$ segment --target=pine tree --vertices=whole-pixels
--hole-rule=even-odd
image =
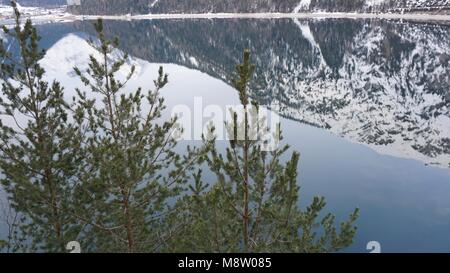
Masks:
[[[0,161],[0,180],[10,200],[11,206],[19,216],[16,232],[10,235],[9,241],[16,244],[7,247],[12,251],[40,251],[55,252],[64,251],[66,241],[76,236],[79,228],[72,218],[62,212],[71,202],[71,179],[74,173],[78,158],[77,153],[80,141],[76,134],[78,130],[67,122],[69,106],[64,102],[63,89],[58,82],[49,83],[44,80],[45,71],[38,63],[46,53],[37,46],[40,39],[31,21],[27,19],[23,27],[16,2],[12,1],[15,14],[15,26],[12,30],[3,26],[3,31],[13,42],[17,42],[21,54],[17,59],[6,48],[3,39],[0,44],[2,91],[0,99]]]
[[[89,67],[85,72],[75,67],[76,73],[87,87],[94,93],[102,95],[102,103],[96,103],[87,93],[77,90],[78,102],[75,110],[77,123],[84,129],[85,140],[83,170],[78,176],[79,183],[76,188],[77,203],[72,214],[89,226],[82,243],[88,250],[106,252],[157,252],[169,237],[181,228],[178,224],[168,227],[164,220],[172,211],[167,200],[175,198],[182,190],[188,178],[187,174],[202,155],[202,151],[189,148],[183,157],[174,151],[177,142],[175,136],[179,129],[176,117],[159,124],[161,113],[165,108],[164,101],[159,92],[169,81],[161,66],[158,77],[154,82],[155,88],[145,93],[140,89],[126,94],[126,84],[132,77],[136,67],[131,67],[125,79],[118,79],[117,74],[129,60],[128,56],[117,49],[119,43],[117,39],[109,40],[104,33],[102,19],[94,24],[98,39],[88,42],[97,49],[101,57],[90,56]]]
[[[282,163],[282,157],[290,147],[286,146],[266,151],[264,134],[268,133],[259,115],[259,106],[254,102],[250,102],[248,87],[255,69],[250,60],[250,52],[244,51],[243,62],[236,67],[237,76],[234,85],[239,94],[240,101],[244,108],[243,120],[238,121],[238,112],[233,110],[233,121],[227,125],[230,142],[224,155],[214,146],[214,140],[208,141],[209,137],[204,138],[211,150],[207,159],[208,168],[217,176],[217,181],[208,185],[202,181],[202,172],[200,171],[194,175],[194,182],[191,188],[192,196],[187,196],[177,204],[185,209],[184,220],[190,224],[177,238],[176,243],[168,246],[167,251],[198,252],[335,252],[350,245],[356,232],[355,222],[358,216],[357,209],[350,215],[349,219],[341,224],[339,231],[335,226],[335,218],[331,213],[319,218],[326,204],[323,197],[315,197],[312,202],[304,211],[298,207],[299,189],[297,183],[299,154],[295,151],[286,163]],[[276,135],[282,135],[278,128]],[[238,136],[243,133],[243,137]]]
[[[2,94],[0,100],[0,181],[17,218],[9,238],[0,241],[0,246],[10,251],[35,251],[64,252],[66,243],[73,240],[80,241],[83,251],[112,252],[157,252],[161,251],[206,252],[326,252],[337,251],[350,245],[356,232],[354,225],[358,215],[358,209],[337,230],[332,213],[321,217],[325,204],[324,198],[318,196],[304,211],[298,207],[299,191],[297,184],[299,154],[294,152],[287,162],[282,158],[290,147],[286,146],[268,151],[264,148],[267,144],[261,135],[269,133],[259,115],[260,107],[249,98],[249,87],[255,68],[250,61],[250,52],[244,52],[243,63],[237,66],[235,85],[244,111],[232,110],[233,121],[226,126],[231,140],[224,154],[216,148],[214,136],[206,136],[202,147],[195,149],[188,147],[184,157],[175,152],[176,136],[180,131],[176,117],[165,122],[160,120],[165,107],[160,92],[168,82],[168,75],[160,67],[154,90],[128,92],[125,85],[133,76],[136,67],[132,66],[124,80],[118,76],[129,62],[128,56],[118,51],[118,39],[108,39],[103,30],[103,23],[100,19],[94,24],[98,39],[88,41],[100,54],[90,56],[88,70],[73,68],[89,92],[78,89],[71,105],[64,100],[64,90],[58,82],[48,83],[45,79],[45,71],[39,64],[45,53],[38,46],[40,37],[29,19],[22,27],[19,10],[13,0],[16,22],[12,30],[3,27],[3,31],[19,44],[20,54],[19,60],[8,51],[3,40],[0,44]],[[202,163],[206,163],[206,169],[218,178],[209,185],[203,182]],[[201,168],[193,176],[193,183],[187,184],[195,167]],[[94,100],[93,95],[100,95],[101,101]],[[279,128],[275,135],[282,136]]]

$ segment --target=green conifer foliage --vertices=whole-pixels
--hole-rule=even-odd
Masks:
[[[129,93],[125,85],[132,77],[136,67],[132,66],[127,77],[121,81],[116,75],[128,60],[128,56],[117,51],[118,39],[109,40],[104,33],[102,20],[98,20],[94,25],[98,35],[98,40],[90,40],[90,44],[101,53],[101,58],[90,56],[89,69],[85,72],[75,67],[75,71],[85,85],[93,92],[101,95],[102,100],[99,105],[87,94],[77,89],[78,99],[76,110],[76,119],[81,128],[85,128],[84,166],[79,178],[80,183],[76,187],[77,204],[73,213],[79,219],[90,227],[85,235],[85,245],[92,245],[91,250],[106,252],[154,252],[180,228],[178,225],[167,227],[163,220],[172,211],[167,201],[177,196],[182,190],[188,178],[187,174],[201,156],[201,151],[189,148],[183,157],[175,152],[177,142],[175,137],[179,129],[176,117],[159,124],[161,113],[165,108],[164,101],[159,92],[168,83],[168,76],[160,67],[158,78],[154,81],[155,89],[144,92],[140,89]]]
[[[242,64],[237,65],[234,85],[237,90],[244,109],[244,119],[238,122],[238,112],[233,111],[234,121],[227,125],[231,141],[224,154],[215,147],[214,140],[206,141],[210,146],[211,150],[207,159],[208,166],[218,179],[209,184],[203,182],[201,172],[194,175],[195,182],[191,188],[193,195],[185,198],[179,205],[186,208],[185,218],[190,224],[176,241],[177,243],[169,246],[168,251],[232,252],[331,252],[338,251],[350,245],[356,232],[354,224],[358,216],[358,208],[351,214],[348,220],[340,224],[339,230],[335,225],[335,217],[331,214],[324,215],[322,211],[326,205],[324,197],[315,197],[312,203],[303,210],[299,206],[299,188],[297,184],[299,153],[294,152],[284,164],[282,157],[290,147],[286,146],[267,151],[262,148],[265,144],[263,138],[255,137],[258,132],[266,132],[267,128],[259,127],[264,125],[258,114],[259,106],[252,102],[252,106],[247,106],[250,101],[248,87],[254,72],[254,67],[250,61],[250,53],[245,50]],[[243,132],[244,137],[238,138],[239,132]],[[282,135],[278,129],[276,135]]]
[[[133,78],[135,69],[127,55],[118,50],[119,41],[105,36],[102,19],[93,24],[98,36],[88,42],[98,51],[89,57],[87,69],[73,68],[85,87],[76,90],[76,95],[71,103],[64,101],[64,88],[56,81],[50,83],[45,80],[45,70],[38,64],[45,54],[38,46],[40,38],[31,21],[27,19],[23,25],[15,0],[12,4],[16,17],[15,26],[11,29],[3,27],[4,33],[19,45],[19,57],[11,55],[3,38],[0,44],[0,76],[2,87],[0,101],[0,184],[7,196],[9,237],[0,239],[0,250],[10,252],[40,251],[45,252],[65,252],[67,242],[79,241],[83,252],[330,252],[341,250],[351,244],[356,232],[357,209],[337,229],[334,216],[323,212],[325,201],[323,197],[315,197],[310,205],[304,209],[299,205],[298,164],[300,156],[296,151],[286,159],[287,146],[267,149],[266,135],[271,134],[260,115],[260,106],[251,100],[249,87],[255,70],[248,50],[244,52],[242,63],[236,66],[236,78],[233,82],[244,111],[230,110],[233,121],[226,124],[231,141],[224,152],[216,146],[213,128],[200,148],[188,148],[181,156],[176,138],[181,130],[176,118],[165,121],[161,117],[165,107],[161,92],[168,82],[168,75],[160,68],[152,90],[129,90],[126,83]],[[202,170],[216,178],[205,184]],[[282,139],[279,125],[274,135],[276,139]],[[125,78],[120,76],[129,67]]]
[[[79,230],[76,223],[66,214],[61,212],[71,204],[70,182],[76,170],[80,140],[77,136],[77,128],[67,123],[69,106],[63,100],[63,89],[58,82],[49,83],[44,80],[44,71],[39,63],[45,52],[39,49],[38,44],[40,37],[29,19],[22,27],[20,15],[15,0],[12,4],[16,17],[14,29],[3,28],[3,32],[13,41],[17,41],[20,51],[19,59],[11,55],[2,40],[0,44],[2,91],[0,98],[0,114],[4,122],[0,121],[0,181],[10,200],[11,206],[19,216],[19,220],[13,224],[18,227],[14,233],[9,235],[8,241],[15,243],[7,246],[9,251],[46,251],[51,252],[64,251],[67,238],[75,237]]]

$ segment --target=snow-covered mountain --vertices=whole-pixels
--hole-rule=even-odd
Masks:
[[[254,99],[289,118],[328,130],[337,136],[366,145],[381,153],[420,160],[428,164],[450,167],[450,39],[450,26],[397,21],[336,19],[318,20],[261,20],[216,19],[212,20],[187,20],[182,23],[176,20],[105,21],[105,30],[108,35],[120,37],[122,50],[137,58],[153,63],[172,63],[204,72],[231,85],[235,63],[239,62],[244,47],[251,50],[257,70],[252,89]],[[72,35],[52,45],[48,53],[46,68],[59,80],[63,70],[71,71],[73,65],[81,65],[91,51]],[[80,32],[92,32],[91,22],[79,22],[74,25]],[[72,78],[68,76],[60,80],[65,84]]]
[[[392,0],[253,0],[249,1],[235,0],[192,0],[186,1],[170,0],[81,0],[81,5],[74,5],[69,7],[69,10],[74,13],[89,14],[125,14],[170,13],[206,13],[210,12],[215,13],[225,12],[229,13],[244,12],[316,12],[320,11],[339,12],[376,12],[380,11],[423,12],[447,12],[450,8],[450,0],[402,0],[404,1]]]
[[[450,29],[431,26],[412,25],[403,23],[391,24],[377,23],[380,25],[365,24],[353,39],[345,45],[339,61],[336,63],[333,55],[326,55],[327,50],[322,42],[328,34],[321,34],[313,30],[314,26],[297,22],[303,34],[311,44],[311,50],[315,56],[313,66],[305,67],[300,64],[272,62],[273,71],[281,70],[283,74],[268,72],[262,75],[268,83],[268,98],[277,98],[271,102],[275,110],[286,116],[325,128],[338,135],[356,142],[365,144],[384,154],[418,159],[426,163],[450,167],[450,54],[449,56],[450,41],[442,38],[450,36]],[[270,80],[276,77],[281,80],[277,81]]]
[[[396,21],[336,19],[307,21],[289,20],[191,20],[181,24],[171,20],[128,22],[109,22],[106,26],[109,33],[120,37],[124,50],[137,57],[162,63],[174,63],[203,71],[230,84],[234,66],[238,61],[243,49],[248,47],[253,53],[253,59],[258,68],[253,87],[253,98],[287,117],[325,129],[349,140],[367,145],[381,153],[420,160],[426,163],[450,167],[450,39],[450,26],[434,24],[420,24]]]
[[[178,65],[165,63],[161,64],[130,56],[127,61],[115,75],[120,80],[125,80],[134,66],[135,72],[120,94],[127,94],[140,88],[145,92],[155,89],[153,80],[157,77],[160,66],[164,66],[164,71],[169,74],[169,83],[160,94],[164,97],[167,108],[162,114],[161,122],[170,118],[173,109],[181,104],[190,106],[195,97],[202,97],[204,104],[224,105],[236,105],[238,101],[238,95],[232,88],[222,81],[195,69],[192,69]],[[73,67],[77,67],[82,71],[89,70],[88,61],[91,55],[99,59],[103,57],[91,44],[86,41],[86,36],[69,32],[61,37],[49,47],[44,58],[39,62],[46,71],[45,77],[49,81],[56,79],[64,86],[64,94],[67,101],[71,101],[76,94],[75,89],[79,88],[87,93],[90,98],[95,98],[98,104],[102,102],[102,96],[93,92],[85,86],[75,73]],[[183,119],[179,121],[186,130],[193,133],[191,120]],[[112,58],[123,56],[124,52],[117,50],[112,54]],[[144,100],[142,110],[147,111],[149,105]],[[209,92],[210,88],[217,91],[223,91],[218,94]],[[14,120],[9,125],[14,126]],[[197,135],[199,140],[202,135]]]
[[[261,92],[266,92],[271,104],[276,111],[286,116],[321,127],[326,128],[335,134],[356,142],[365,144],[384,154],[418,159],[426,163],[450,167],[450,53],[450,40],[441,38],[450,36],[450,30],[447,26],[442,28],[431,25],[414,25],[406,23],[385,23],[379,22],[364,24],[351,40],[332,42],[336,37],[330,32],[319,30],[316,24],[297,22],[303,36],[311,43],[310,54],[314,55],[311,66],[295,60],[280,60],[278,55],[269,59],[274,60],[262,75],[268,84]],[[330,53],[331,46],[341,48]],[[287,56],[299,54],[293,49]]]
[[[308,55],[312,55],[311,64],[307,64],[300,58],[282,58],[274,54],[267,59],[272,60],[266,71],[262,71],[260,76],[268,84],[259,92],[267,94],[267,102],[278,112],[286,116],[327,129],[333,133],[355,142],[364,144],[381,153],[420,160],[426,163],[450,167],[450,41],[442,37],[450,37],[450,28],[431,25],[419,25],[404,23],[371,22],[361,25],[351,38],[347,36],[342,40],[325,27],[319,27],[327,22],[309,23],[295,21],[302,35],[310,44]],[[287,48],[286,56],[298,56],[299,52],[292,48]]]

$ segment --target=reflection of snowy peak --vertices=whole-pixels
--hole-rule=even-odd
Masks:
[[[250,48],[257,69],[253,87],[253,97],[263,104],[268,104],[285,116],[328,129],[334,133],[353,141],[365,144],[382,153],[416,159],[428,163],[449,166],[450,158],[450,40],[450,27],[442,25],[393,21],[337,19],[325,20],[199,20],[186,21],[182,24],[171,21],[110,22],[106,27],[111,35],[120,37],[123,49],[136,57],[162,63],[175,63],[200,70],[230,83],[234,70],[234,65],[239,62],[243,49]],[[149,46],[141,47],[142,42]]]
[[[95,48],[83,38],[75,34],[67,34],[48,49],[45,56],[40,62],[41,66],[46,70],[45,76],[48,81],[58,80],[64,88],[65,98],[70,102],[76,94],[76,88],[87,92],[92,98],[96,98],[100,104],[101,99],[101,95],[92,92],[89,88],[84,85],[74,71],[74,67],[78,68],[84,73],[89,67],[88,63],[91,55],[100,61],[104,58],[96,48]],[[153,79],[156,77],[159,66],[158,64],[152,64],[144,60],[130,57],[128,60],[115,75],[117,80],[124,82],[129,74],[132,66],[136,69],[132,77],[127,83],[127,89],[122,91],[136,90],[141,87],[145,90],[153,89]],[[123,52],[117,49],[112,55],[111,63],[123,56]]]
[[[95,57],[99,57],[98,55],[99,53],[93,48],[84,40],[80,37],[73,34],[69,34],[55,43],[51,48],[47,50],[45,58],[40,62],[45,68],[47,73],[53,73],[73,71],[73,67],[77,67],[86,68],[86,61],[90,54],[94,54]],[[76,48],[72,46],[76,44]]]
[[[74,34],[68,34],[54,44],[51,48],[47,50],[45,58],[41,62],[42,66],[46,69],[47,74],[51,75],[57,80],[61,74],[66,75],[71,77],[75,76],[73,68],[76,67],[83,71],[87,69],[89,57],[91,55],[100,60],[102,59],[101,54],[84,39]],[[145,61],[132,59],[132,63],[125,64],[119,72],[120,77],[126,77],[130,70],[132,64],[136,66],[136,74],[139,74],[141,67],[141,63]],[[124,54],[121,52],[117,52],[114,54]]]
[[[414,26],[399,23],[394,26],[381,24],[375,26],[366,24],[352,41],[344,43],[345,51],[338,66],[330,56],[323,56],[321,43],[310,39],[309,25],[301,25],[302,34],[312,43],[312,54],[316,56],[316,65],[305,74],[305,69],[282,71],[283,82],[273,82],[267,90],[275,91],[279,99],[274,106],[279,112],[290,117],[328,129],[334,133],[354,141],[366,144],[383,153],[404,157],[411,157],[427,162],[446,166],[450,164],[450,58],[448,52],[450,41],[441,38],[450,35],[449,30],[424,25]],[[301,67],[301,64],[289,64],[290,67]]]

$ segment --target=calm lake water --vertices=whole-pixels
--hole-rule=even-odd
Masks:
[[[129,86],[130,91],[139,86],[150,89],[159,64],[163,64],[170,76],[170,84],[162,93],[167,98],[168,110],[180,104],[192,107],[196,98],[201,98],[203,106],[237,104],[239,98],[230,85],[235,63],[239,63],[243,49],[250,48],[257,71],[252,88],[253,98],[282,116],[281,123],[284,134],[284,142],[301,152],[299,183],[301,187],[301,207],[307,205],[315,194],[325,196],[328,204],[327,210],[335,213],[338,219],[344,219],[356,207],[361,208],[361,216],[357,223],[359,229],[355,244],[347,250],[353,252],[368,252],[365,245],[370,241],[379,241],[383,252],[450,252],[450,25],[431,23],[373,20],[332,19],[312,20],[282,19],[187,19],[180,20],[107,21],[106,26],[107,35],[120,37],[122,50],[129,53],[138,65],[137,74]],[[90,22],[44,24],[39,26],[43,46],[49,50],[42,63],[51,77],[57,77],[65,85],[69,96],[75,86],[81,86],[71,70],[74,65],[83,65],[92,49],[82,40],[94,33]]]

